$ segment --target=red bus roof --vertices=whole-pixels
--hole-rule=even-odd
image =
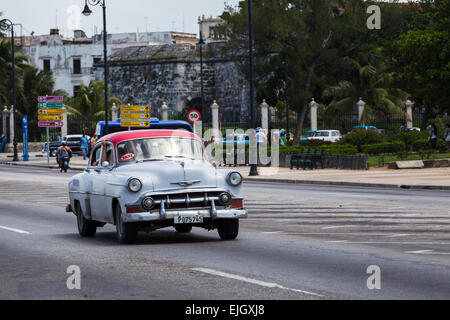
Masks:
[[[136,130],[134,131],[127,131],[115,133],[103,137],[99,141],[105,140],[109,141],[116,145],[122,141],[137,139],[149,138],[164,137],[173,137],[190,138],[198,140],[202,142],[200,138],[196,134],[183,130]]]

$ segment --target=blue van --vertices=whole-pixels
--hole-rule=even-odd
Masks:
[[[188,122],[175,120],[167,121],[161,121],[157,118],[150,118],[150,128],[130,128],[131,130],[154,129],[164,129],[173,130],[178,129],[185,130],[190,132],[194,132],[192,126]],[[121,118],[116,121],[109,121],[108,124],[109,134],[124,131],[128,131],[128,127],[121,127]],[[96,131],[95,133],[97,138],[103,137],[104,135],[105,121],[97,122]]]

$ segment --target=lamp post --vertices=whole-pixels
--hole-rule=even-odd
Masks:
[[[108,111],[108,76],[107,53],[107,42],[106,19],[106,9],[105,0],[85,0],[85,6],[83,11],[83,15],[88,16],[92,13],[88,5],[88,3],[93,6],[100,5],[103,10],[103,33],[104,55],[104,81],[105,89],[104,93],[105,97],[104,96],[105,104],[105,135],[109,134]]]
[[[250,102],[251,124],[251,128],[254,130],[256,127],[256,118],[254,104],[254,68],[253,45],[253,32],[252,9],[252,1],[248,0],[248,12],[249,44],[249,52],[250,74]],[[251,164],[249,176],[258,176],[257,164]]]
[[[205,43],[203,39],[202,31],[200,31],[200,39],[198,43],[200,52],[200,58],[201,78],[201,115],[204,120],[206,117],[204,103],[204,91],[203,72],[203,46]],[[202,135],[204,131],[204,126],[202,126]]]
[[[13,161],[18,161],[17,139],[16,128],[16,98],[15,75],[15,49],[14,28],[14,24],[8,19],[4,19],[0,21],[0,25],[2,25],[7,24],[8,28],[12,29],[11,30],[12,62],[12,82],[13,104],[13,126],[14,138],[13,142],[14,152]]]

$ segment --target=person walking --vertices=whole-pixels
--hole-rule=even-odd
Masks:
[[[437,149],[437,143],[438,131],[436,125],[433,123],[431,123],[429,129],[430,127],[429,132],[430,132],[429,139],[431,146],[432,149],[435,150]]]
[[[81,147],[83,156],[83,160],[86,160],[87,158],[89,146],[88,143],[88,137],[87,137],[84,132],[81,138]]]
[[[446,124],[445,126],[444,135],[444,139],[446,146],[447,151],[449,151],[450,149],[450,124]]]
[[[3,153],[7,142],[7,138],[5,134],[3,132],[2,135],[0,137],[0,153]]]

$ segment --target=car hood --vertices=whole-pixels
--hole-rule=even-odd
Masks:
[[[181,160],[168,160],[145,162],[121,166],[116,169],[118,174],[140,179],[144,185],[143,192],[151,188],[155,191],[159,191],[202,188],[213,188],[217,187],[216,176],[216,170],[208,161],[183,159]]]

